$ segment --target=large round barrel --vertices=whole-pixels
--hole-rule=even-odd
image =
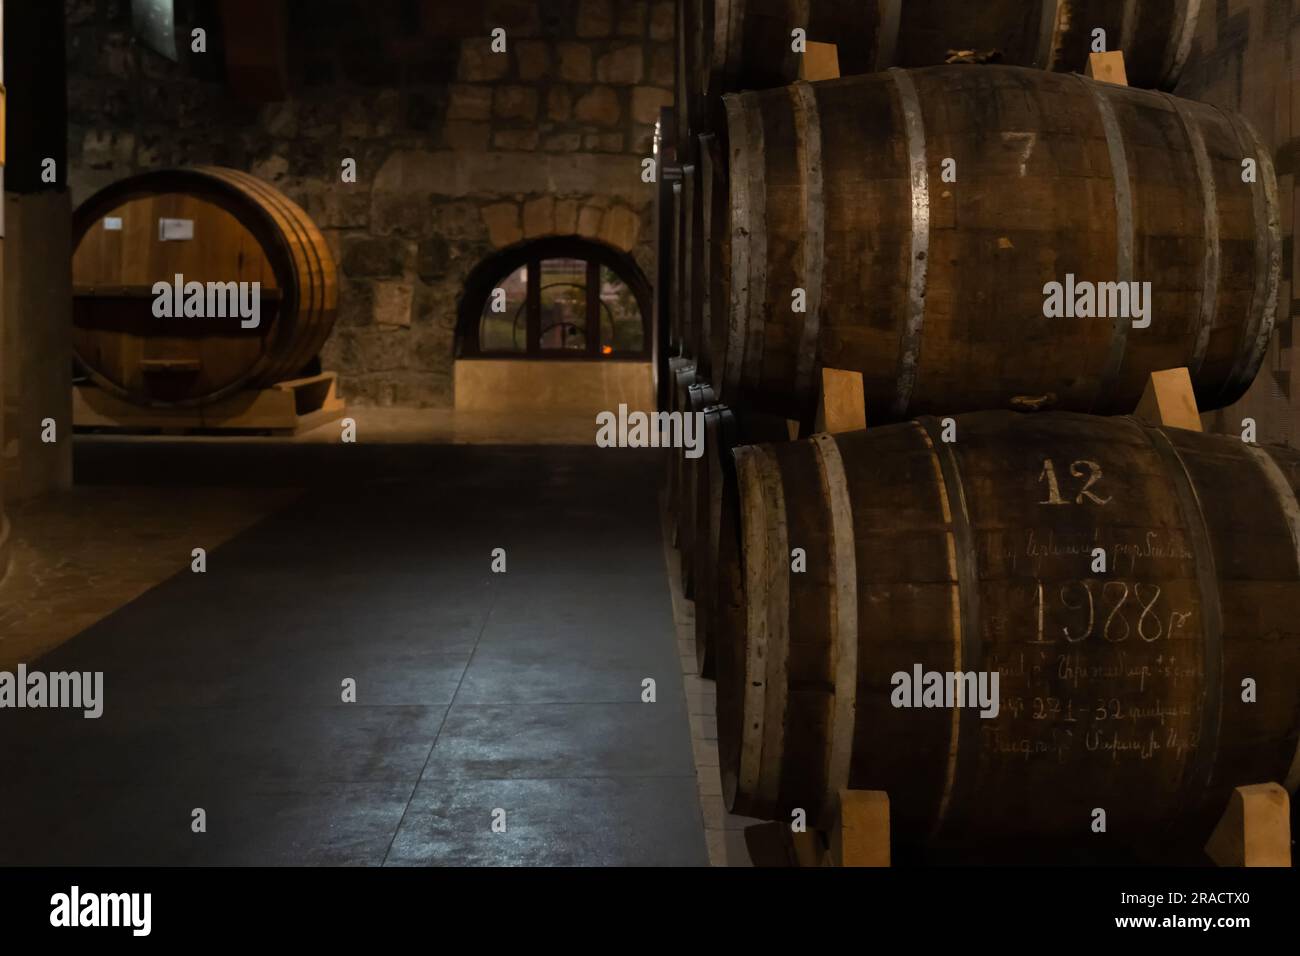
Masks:
[[[1147,426],[1130,417],[984,412],[737,451],[741,564],[723,570],[743,596],[731,619],[745,622],[720,642],[717,683],[720,760],[724,791],[735,812],[788,820],[794,807],[823,822],[841,787],[888,792],[893,839],[902,846],[1070,846],[1122,854],[1151,841],[1200,848],[1235,786],[1277,781],[1294,791],[1300,782],[1300,451],[1249,445],[1234,437]],[[794,548],[806,552],[806,570],[791,571]],[[1095,809],[1105,810],[1105,834],[1094,833]]]
[[[74,349],[78,362],[98,385],[139,404],[196,406],[242,389],[265,386],[298,375],[317,355],[334,325],[337,299],[336,269],[324,237],[301,208],[265,182],[239,171],[211,166],[150,172],[114,183],[85,201],[73,215]],[[204,314],[156,315],[157,283],[181,286],[181,302]],[[257,324],[231,312],[241,288],[250,313],[256,295]]]
[[[998,0],[976,3],[959,0],[688,0],[686,20],[695,24],[684,58],[691,104],[703,104],[727,92],[784,87],[799,78],[801,55],[794,49],[793,30],[803,29],[808,40],[836,44],[841,76],[943,64],[955,56],[974,53],[973,59],[1061,72],[1085,72],[1090,53],[1099,47],[1124,52],[1127,80],[1133,86],[1172,90],[1180,77],[1195,32],[1201,0]],[[703,132],[711,120],[701,105],[695,105],[693,129]]]
[[[1246,390],[1263,359],[1277,310],[1281,255],[1279,200],[1269,153],[1242,118],[1209,105],[1066,75],[1009,67],[944,66],[835,80],[726,97],[729,146],[729,242],[719,252],[730,274],[730,314],[714,308],[715,339],[726,338],[725,362],[714,356],[714,378],[724,402],[804,419],[811,415],[817,364],[864,373],[868,421],[899,421],[911,415],[1008,407],[1017,396],[1046,396],[1057,408],[1106,414],[1132,411],[1152,370],[1188,366],[1203,410],[1230,404]]]

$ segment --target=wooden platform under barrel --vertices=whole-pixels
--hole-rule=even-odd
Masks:
[[[140,404],[195,404],[212,401],[242,388],[260,387],[296,376],[316,357],[334,322],[337,290],[335,267],[323,237],[301,208],[265,183],[238,171],[210,167],[150,173],[114,184],[84,203],[74,216],[74,353],[98,386]],[[156,316],[156,284],[203,284],[204,316]],[[255,282],[259,322],[247,328],[233,304],[250,301]]]

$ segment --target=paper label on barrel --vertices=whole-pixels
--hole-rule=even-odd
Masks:
[[[105,231],[121,231],[123,228],[123,221],[121,217],[105,217],[103,224]]]
[[[192,240],[194,236],[194,221],[187,219],[179,219],[159,218],[159,238],[162,242]]]

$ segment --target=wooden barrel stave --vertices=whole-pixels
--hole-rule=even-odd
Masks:
[[[1000,840],[1056,846],[1089,844],[1091,808],[1107,808],[1110,845],[1124,849],[1167,840],[1199,848],[1234,786],[1276,780],[1294,790],[1300,782],[1300,507],[1300,452],[1252,448],[1234,439],[1065,413],[1026,417],[991,411],[956,418],[956,443],[942,441],[942,422],[930,419],[857,433],[737,450],[741,546],[737,559],[716,569],[717,600],[731,615],[718,649],[719,744],[724,788],[734,812],[783,820],[796,807],[825,824],[840,786],[890,793],[895,840],[910,847],[968,846]],[[987,721],[974,709],[893,707],[893,673],[999,670],[1001,712]],[[1241,702],[1243,678],[1268,686],[1268,706]],[[809,572],[788,574],[788,547],[807,547]],[[1106,549],[1108,573],[1092,572],[1092,547]],[[834,507],[837,488],[848,508]]]
[[[245,388],[262,387],[298,374],[320,350],[334,323],[337,301],[337,275],[325,239],[302,209],[264,182],[241,172],[211,166],[146,173],[111,185],[82,204],[74,216],[74,281],[79,289],[73,348],[79,362],[98,385],[139,404],[197,406]],[[196,319],[149,320],[152,297],[130,290],[150,289],[156,281],[171,281],[177,271],[189,281],[261,281],[265,310],[260,329],[244,331],[231,320],[200,320],[203,327],[179,327]],[[161,217],[194,220],[195,239],[181,242],[158,242],[153,234]],[[114,320],[105,326],[101,310],[106,295],[118,295]],[[115,234],[102,227],[105,216],[121,217],[124,231]],[[175,366],[181,372],[154,378],[157,367]],[[265,315],[267,293],[275,294],[273,315]],[[168,320],[178,324],[176,333],[155,326]]]
[[[716,570],[735,558],[735,537],[738,519],[735,509],[735,469],[731,452],[743,443],[784,441],[789,438],[786,420],[752,414],[740,415],[725,405],[715,404],[704,408],[705,440],[703,458],[697,462],[693,542],[696,556],[692,564],[695,578],[693,587],[696,655],[699,675],[712,680],[715,672],[715,635],[728,629],[716,620],[716,615],[724,612],[718,607]]]
[[[319,354],[332,328],[332,317],[337,304],[337,275],[324,236],[302,208],[270,185],[246,173],[214,167],[199,167],[213,176],[224,176],[271,209],[294,250],[294,260],[302,302],[300,314],[303,318],[282,358],[264,373],[263,382],[272,383],[295,375]]]
[[[676,536],[681,558],[681,580],[684,596],[691,601],[696,597],[695,587],[696,563],[700,556],[696,536],[697,497],[700,491],[701,474],[704,464],[704,457],[688,458],[685,449],[674,448],[669,450],[678,473],[676,481],[679,492],[678,504],[674,516],[676,523]],[[696,370],[691,377],[691,382],[679,385],[677,409],[683,417],[696,415],[715,404],[715,395],[712,386],[701,378]]]
[[[712,312],[713,341],[726,343],[712,363],[724,402],[805,420],[810,417],[816,364],[863,371],[871,420],[1007,406],[1011,398],[1051,393],[1060,408],[1113,414],[1132,410],[1151,370],[1188,365],[1203,408],[1221,407],[1242,395],[1259,366],[1276,313],[1281,248],[1276,183],[1270,162],[1245,122],[1210,106],[1072,77],[1012,68],[938,67],[728,96],[728,222],[711,225],[731,241],[714,251],[727,260],[709,273],[712,301],[719,301],[722,273],[729,277],[729,313]],[[1135,330],[1127,320],[1044,317],[1044,284],[1067,276],[1092,282],[1151,281],[1152,325]],[[1254,188],[1240,182],[1242,156],[1258,157],[1260,182]],[[941,182],[940,159],[955,159],[958,183]],[[807,312],[791,310],[794,289],[806,290]]]

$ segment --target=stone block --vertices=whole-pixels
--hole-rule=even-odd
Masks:
[[[675,51],[671,44],[654,44],[651,49],[650,64],[646,82],[671,90],[675,88]]]
[[[525,238],[531,238],[555,234],[555,200],[550,196],[526,201],[523,208],[523,229]]]
[[[93,169],[109,169],[118,166],[130,166],[135,148],[135,136],[129,133],[118,133],[106,130],[91,130],[86,133],[82,145],[82,163]]]
[[[249,171],[254,176],[270,183],[281,184],[289,174],[289,161],[281,155],[270,155],[253,161]]]
[[[491,28],[500,27],[506,29],[509,36],[537,36],[541,31],[540,10],[546,5],[535,0],[486,0],[485,8],[487,25]]]
[[[624,133],[589,133],[584,135],[584,149],[591,152],[618,153],[623,152],[625,148]]]
[[[549,134],[542,143],[542,149],[549,152],[567,153],[579,151],[582,145],[582,137],[580,133],[574,132],[559,133]]]
[[[351,280],[344,273],[339,280],[338,315],[336,323],[336,330],[366,326],[371,324],[374,308],[373,282],[366,280]],[[336,331],[334,335],[340,334]]]
[[[486,34],[480,37],[469,38],[462,41],[458,69],[458,79],[468,82],[490,82],[504,79],[509,72],[510,60],[508,53],[497,53],[492,51],[490,37]]]
[[[544,78],[549,74],[551,66],[551,56],[549,44],[543,41],[533,40],[521,40],[514,45],[519,79],[526,82],[534,82]]]
[[[674,96],[670,91],[651,86],[637,86],[632,93],[632,119],[638,123],[653,125],[659,118],[661,108],[673,104]]]
[[[579,98],[574,108],[574,116],[581,122],[610,127],[621,125],[622,109],[619,96],[616,90],[606,85],[594,88]]]
[[[490,241],[497,249],[515,244],[524,238],[520,222],[520,213],[518,204],[511,202],[503,202],[484,206],[481,211],[482,217],[488,231]]]
[[[645,73],[644,50],[640,44],[616,47],[598,58],[596,65],[596,80],[601,83],[608,83],[618,85],[629,85],[642,82]]]
[[[403,275],[410,252],[409,244],[397,237],[361,237],[347,240],[343,246],[341,261],[344,272],[351,277],[387,277]]]
[[[407,282],[398,280],[381,280],[374,283],[374,307],[373,316],[374,324],[378,326],[401,327],[410,327],[412,319],[413,287]],[[371,363],[372,353],[367,352],[367,369],[372,370],[393,367],[402,367],[405,357],[404,348],[400,357],[383,350],[384,360],[393,364],[379,365]],[[377,341],[388,336],[372,336],[371,341]],[[393,345],[394,350],[402,347]]]
[[[651,125],[645,124],[636,124],[632,130],[628,151],[649,157],[653,152],[655,127]]]
[[[522,120],[531,122],[536,120],[538,108],[538,94],[536,88],[520,86],[499,86],[494,91],[493,111],[496,118]]]
[[[574,199],[560,199],[555,201],[554,217],[555,221],[555,232],[560,235],[572,235],[578,233],[578,201]]]
[[[262,127],[273,137],[281,139],[292,139],[298,136],[298,112],[296,102],[291,99],[270,104],[263,108],[260,119]]]
[[[615,33],[619,36],[626,37],[640,37],[644,35],[646,29],[648,9],[648,3],[644,0],[626,0],[621,4],[616,23]]]
[[[592,38],[609,36],[613,29],[613,13],[611,0],[579,0],[576,25],[576,32],[579,37]]]
[[[573,104],[571,91],[567,87],[557,86],[550,89],[547,95],[547,118],[554,122],[568,122],[572,115]]]
[[[568,82],[585,83],[591,82],[594,76],[592,48],[585,43],[565,42],[557,45],[559,78]]]
[[[456,240],[482,241],[486,239],[488,234],[481,216],[478,203],[471,201],[434,202],[428,214],[433,226],[432,233],[447,239]]]
[[[540,135],[536,128],[525,128],[523,129],[504,129],[498,130],[493,134],[492,143],[495,148],[504,150],[523,151],[532,151],[538,147]]]
[[[491,117],[493,91],[491,86],[480,85],[452,84],[448,89],[448,102],[446,116],[447,120],[487,120]]]
[[[599,238],[601,234],[601,226],[604,212],[601,208],[590,205],[585,205],[579,210],[577,234],[589,238]]]
[[[491,137],[491,124],[487,122],[467,121],[448,121],[444,126],[442,132],[442,144],[448,148],[458,150],[485,150]]]
[[[640,227],[640,220],[636,213],[627,206],[619,204],[611,207],[604,216],[599,237],[609,244],[624,251],[630,251],[636,244]]]
[[[413,201],[413,195],[375,191],[372,198],[370,228],[375,235],[384,236],[396,235],[419,238],[429,233],[432,225],[426,207],[420,203]]]
[[[369,224],[371,209],[371,199],[369,189],[360,184],[326,182],[314,184],[310,187],[302,204],[310,217],[321,228],[364,228]]]
[[[672,41],[676,36],[676,12],[673,0],[658,0],[651,9],[649,29],[650,37],[655,40],[664,41]]]
[[[450,263],[451,253],[449,244],[445,238],[437,236],[419,242],[417,250],[417,273],[423,282],[429,283],[446,275]]]
[[[413,363],[416,368],[427,370],[445,370],[450,372],[453,360],[454,324],[438,321],[432,321],[418,327],[413,333]]]

